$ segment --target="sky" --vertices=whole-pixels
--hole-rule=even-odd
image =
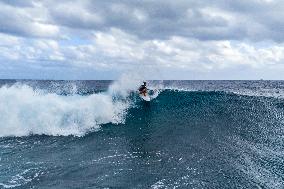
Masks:
[[[197,0],[109,0],[105,1],[97,0],[0,0],[0,79],[116,79],[123,73],[136,73],[147,79],[190,79],[194,80],[245,79],[284,79],[284,1],[280,0]]]

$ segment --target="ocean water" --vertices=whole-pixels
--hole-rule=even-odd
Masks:
[[[0,80],[0,188],[151,188],[155,189],[162,188],[268,188],[277,189],[284,187],[284,81],[149,81],[149,88],[155,90],[151,102],[142,101],[135,91],[141,82],[125,78],[117,81],[32,81]]]

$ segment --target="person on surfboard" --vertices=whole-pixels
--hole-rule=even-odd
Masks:
[[[139,94],[144,94],[142,95],[146,96],[147,92],[146,82],[143,82],[143,85],[140,86],[138,90],[139,90]]]

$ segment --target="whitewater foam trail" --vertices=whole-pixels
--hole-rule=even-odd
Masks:
[[[125,115],[130,104],[126,99],[126,92],[123,100],[113,100],[113,92],[106,91],[108,92],[94,94],[87,96],[76,95],[64,96],[53,93],[47,93],[40,90],[36,90],[29,86],[25,85],[14,85],[12,86],[4,86],[0,88],[0,137],[9,136],[24,136],[32,134],[61,135],[65,136],[70,135],[82,136],[87,132],[91,130],[96,130],[100,128],[100,125],[108,123],[115,123],[113,124],[123,123]]]

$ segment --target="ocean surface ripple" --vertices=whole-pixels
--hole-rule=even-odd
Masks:
[[[34,81],[0,80],[0,188],[156,188],[273,188],[284,188],[284,88],[284,81],[149,81],[149,88],[155,90],[155,97],[149,102],[142,101],[136,92],[140,81],[124,79],[117,81]]]

